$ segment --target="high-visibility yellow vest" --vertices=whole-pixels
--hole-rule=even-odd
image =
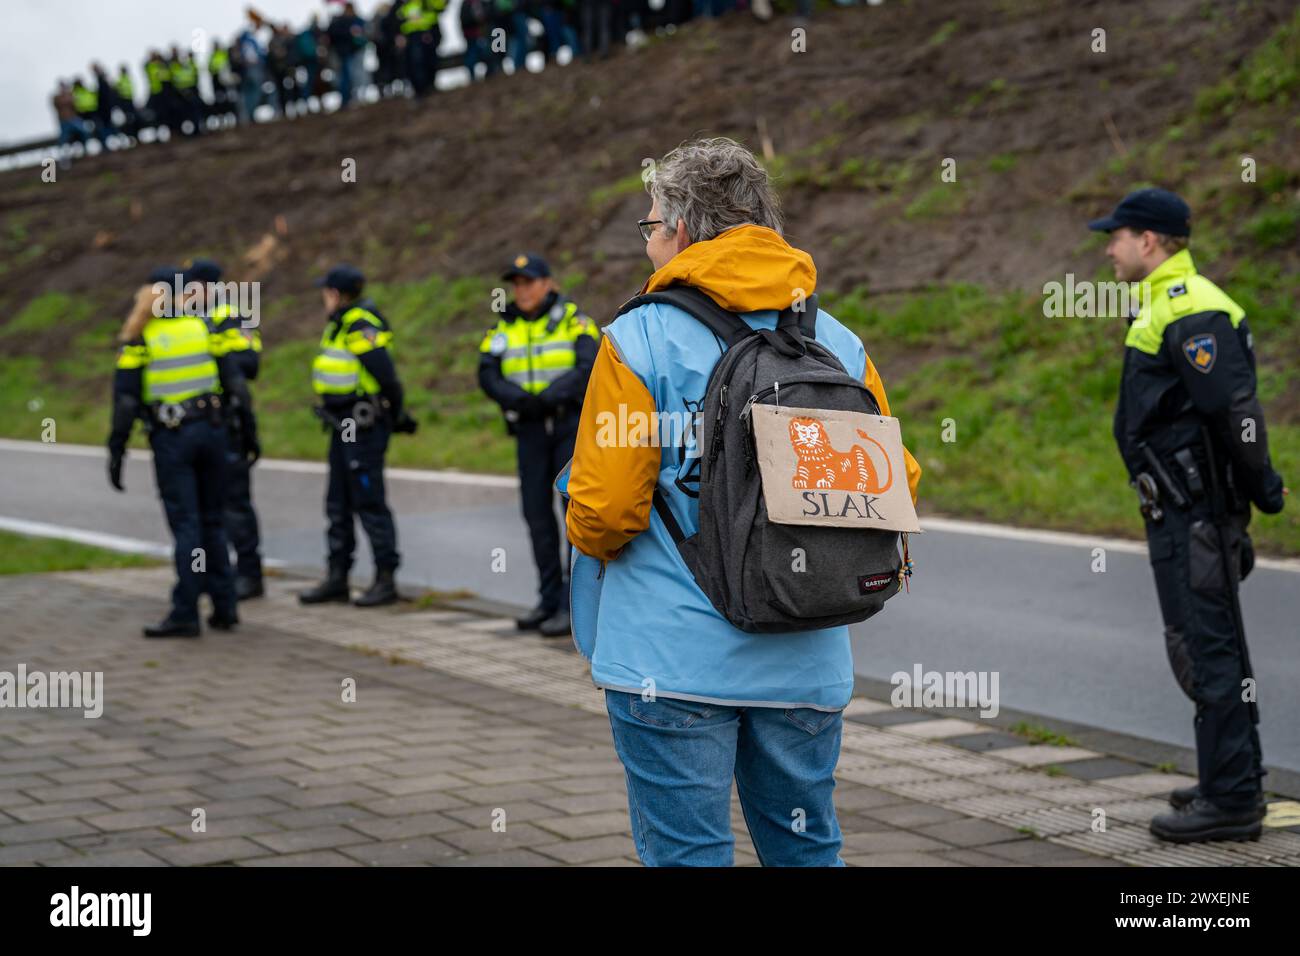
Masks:
[[[133,103],[134,99],[134,91],[133,82],[128,73],[122,72],[115,81],[115,89],[122,100],[129,104]]]
[[[196,316],[182,316],[175,318],[151,318],[143,328],[142,341],[123,345],[116,364],[119,369],[143,369],[143,398],[145,402],[177,402],[208,393],[219,394],[221,390],[217,365],[212,351],[208,328],[204,320]]]
[[[160,94],[169,78],[168,68],[164,62],[157,60],[148,60],[145,69],[151,94]]]
[[[425,31],[433,29],[437,25],[438,14],[445,6],[445,1],[436,6],[423,0],[408,0],[400,6],[400,15],[402,22],[399,30],[405,34]]]
[[[219,356],[234,352],[250,350],[259,353],[263,350],[259,331],[255,328],[246,328],[241,323],[241,318],[229,304],[223,303],[214,308],[208,319],[213,354]]]
[[[315,393],[321,395],[374,395],[380,391],[379,384],[360,362],[358,356],[378,348],[391,348],[393,335],[386,321],[364,307],[354,306],[344,313],[336,328],[331,321],[323,333],[319,351],[312,364],[312,382]],[[361,318],[378,328],[357,330],[352,327]]]
[[[229,63],[229,55],[227,51],[223,49],[214,49],[210,56],[207,67],[208,72],[214,76],[220,73],[226,69]]]
[[[79,114],[93,113],[97,111],[98,105],[98,95],[96,91],[80,84],[75,84],[72,91],[74,107]]]
[[[191,60],[178,60],[171,64],[170,71],[173,82],[178,89],[189,89],[197,86],[197,72]]]
[[[499,356],[503,376],[533,395],[542,392],[555,380],[576,366],[575,344],[584,334],[599,339],[599,331],[592,320],[579,312],[576,303],[560,299],[549,311],[535,319],[517,317],[508,321],[503,319],[483,339],[479,351]]]

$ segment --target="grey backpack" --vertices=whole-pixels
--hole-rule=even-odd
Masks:
[[[900,534],[894,531],[769,523],[754,446],[749,410],[754,403],[881,414],[875,398],[862,382],[849,375],[833,353],[815,340],[817,296],[808,296],[801,311],[791,308],[781,312],[775,330],[756,330],[696,288],[677,286],[631,298],[618,314],[648,303],[668,303],[690,314],[717,335],[725,349],[708,381],[697,440],[700,465],[698,533],[686,537],[663,494],[656,487],[653,504],[699,587],[728,621],[746,632],[782,632],[812,630],[862,621],[874,615],[901,588],[904,561],[899,552]]]

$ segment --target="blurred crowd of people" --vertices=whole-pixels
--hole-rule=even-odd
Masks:
[[[395,0],[379,4],[366,18],[353,2],[325,0],[325,11],[300,29],[272,21],[250,7],[247,26],[226,44],[214,41],[203,64],[188,48],[151,49],[144,61],[140,86],[125,62],[112,77],[99,62],[90,66],[90,77],[61,81],[52,101],[59,123],[59,147],[96,139],[104,149],[135,144],[141,131],[167,129],[170,136],[198,136],[209,130],[252,121],[264,105],[276,116],[288,117],[326,109],[326,95],[341,109],[367,97],[424,96],[435,89],[438,71],[451,67],[468,72],[469,82],[486,80],[497,74],[522,70],[529,52],[538,51],[546,64],[554,63],[566,47],[570,58],[607,57],[617,48],[656,32],[669,32],[691,18],[747,10],[762,20],[773,16],[772,0],[459,0]],[[462,56],[440,54],[445,20],[457,17],[465,44]],[[797,0],[786,4],[797,16],[810,16],[814,0]],[[851,5],[859,0],[834,0],[838,5]]]

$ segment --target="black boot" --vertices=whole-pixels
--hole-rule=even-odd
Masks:
[[[540,604],[523,616],[516,619],[517,628],[521,630],[535,630],[546,620],[554,615],[556,609]]]
[[[208,617],[207,622],[209,626],[215,629],[226,631],[234,630],[240,620],[234,607],[224,610],[216,610]]]
[[[1221,840],[1257,840],[1261,837],[1263,812],[1259,807],[1243,810],[1224,810],[1199,795],[1181,809],[1158,815],[1151,820],[1149,829],[1157,838],[1174,843],[1188,843]]]
[[[350,595],[346,572],[331,569],[326,578],[313,588],[299,594],[299,601],[304,605],[331,602],[340,602],[347,603],[350,599]]]
[[[394,569],[379,569],[371,586],[352,603],[359,607],[368,607],[390,604],[399,600],[394,578]]]
[[[264,596],[263,580],[259,577],[255,578],[251,577],[239,576],[236,580],[235,584],[236,600],[241,601]]]
[[[562,609],[539,624],[538,629],[543,637],[566,637],[571,635],[571,623],[569,611]]]
[[[156,625],[150,625],[143,628],[144,637],[151,638],[192,637],[196,638],[200,636],[200,630],[198,622],[184,622],[178,621],[169,615],[166,619]]]
[[[1174,789],[1169,796],[1169,803],[1176,809],[1180,809],[1188,804],[1201,795],[1198,783],[1190,786]],[[1262,792],[1258,796],[1257,808],[1263,813],[1266,809],[1266,802]]]

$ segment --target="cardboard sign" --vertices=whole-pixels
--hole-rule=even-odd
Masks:
[[[898,419],[855,412],[792,408],[755,403],[751,411],[757,455],[769,520],[779,524],[843,527],[910,532],[921,531],[907,482],[901,434]]]

